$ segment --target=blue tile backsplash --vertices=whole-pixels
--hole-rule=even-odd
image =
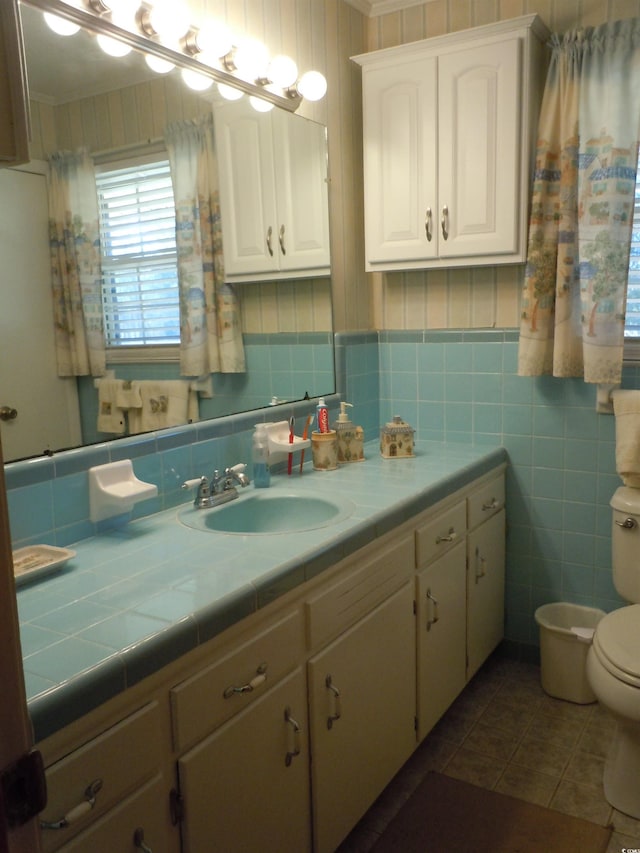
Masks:
[[[575,379],[517,377],[517,332],[513,330],[445,331],[344,332],[335,336],[337,386],[342,398],[354,404],[351,417],[364,428],[366,440],[377,437],[380,425],[399,414],[415,428],[419,438],[506,447],[510,461],[507,477],[507,555],[506,636],[515,653],[535,657],[539,633],[532,614],[541,603],[562,600],[612,610],[622,603],[612,585],[610,558],[610,497],[621,482],[615,470],[615,418],[595,413],[596,388]],[[138,478],[158,485],[158,497],[135,506],[136,517],[186,502],[180,484],[187,479],[237,461],[249,461],[251,435],[256,421],[273,419],[273,411],[265,409],[152,434],[104,443],[61,454],[5,466],[13,548],[38,542],[64,546],[94,534],[95,528],[88,518],[88,467],[130,457]],[[173,604],[159,597],[154,611],[140,617],[142,622],[164,617]],[[624,367],[623,387],[640,388],[640,367]],[[314,402],[295,404],[277,417],[303,416],[314,408]],[[86,628],[97,658],[109,644],[108,635],[96,635]],[[145,624],[113,625],[113,631],[145,632]],[[35,652],[47,640],[34,634],[28,641]],[[331,421],[336,417],[338,397],[328,397]],[[318,354],[318,365],[327,370],[323,355]],[[110,606],[101,599],[94,606]],[[277,356],[287,358],[284,347]]]

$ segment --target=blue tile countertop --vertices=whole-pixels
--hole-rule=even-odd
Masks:
[[[167,510],[74,544],[76,555],[58,573],[20,588],[17,595],[28,705],[37,741],[48,736],[285,593],[500,464],[507,461],[504,449],[418,441],[415,458],[398,460],[381,459],[376,441],[365,444],[365,460],[330,472],[314,472],[307,463],[303,475],[272,475],[270,494],[292,491],[346,498],[354,505],[350,516],[318,529],[289,533],[248,535],[204,532],[184,526],[177,517],[182,508]],[[255,492],[253,485],[241,490],[239,501]]]

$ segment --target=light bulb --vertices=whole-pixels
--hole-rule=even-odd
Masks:
[[[254,39],[242,39],[236,47],[233,54],[233,62],[239,75],[244,79],[250,81],[254,81],[264,77],[269,59],[268,51],[265,45]]]
[[[181,73],[183,80],[188,87],[196,91],[204,91],[212,86],[213,79],[205,75],[193,70],[184,68]]]
[[[239,89],[224,83],[218,83],[217,87],[220,94],[224,99],[232,101],[241,99],[244,93]]]
[[[140,5],[139,0],[106,0],[106,5],[110,8],[112,22],[124,27],[132,28],[135,23],[136,14]]]
[[[43,16],[45,21],[50,29],[59,35],[66,36],[72,35],[76,33],[80,30],[80,26],[72,22],[53,14],[44,11]]]
[[[126,55],[131,51],[131,47],[126,44],[125,43],[111,37],[101,34],[97,36],[97,41],[102,50],[109,55],[115,57],[121,57]]]
[[[252,95],[249,97],[249,101],[253,109],[258,112],[265,113],[273,110],[274,104],[261,98],[257,96]]]
[[[213,57],[217,60],[226,55],[232,48],[233,44],[231,32],[224,23],[208,20],[199,28],[196,38],[196,43],[199,51],[208,56]]]
[[[169,72],[176,67],[175,65],[167,60],[150,54],[145,54],[145,60],[149,68],[151,68],[155,73],[164,74]]]
[[[277,55],[270,61],[266,75],[271,82],[283,89],[289,88],[295,83],[298,75],[298,71],[296,63],[290,57],[283,55]]]
[[[153,29],[163,41],[176,41],[186,34],[190,27],[189,11],[185,4],[176,0],[158,0],[149,11],[149,20]]]
[[[314,71],[307,71],[300,79],[297,84],[297,89],[300,95],[310,101],[315,101],[323,98],[327,90],[327,83],[325,78],[320,72]]]

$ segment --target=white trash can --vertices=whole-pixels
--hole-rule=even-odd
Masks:
[[[536,609],[535,618],[540,630],[541,680],[543,690],[551,696],[581,704],[593,703],[597,700],[588,682],[586,674],[586,660],[596,626],[606,614],[603,610],[567,603],[549,603]]]

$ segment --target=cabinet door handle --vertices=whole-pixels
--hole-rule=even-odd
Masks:
[[[432,239],[432,210],[430,207],[426,209],[425,218],[425,229],[427,240],[430,242]]]
[[[458,534],[456,532],[454,527],[451,527],[449,530],[447,535],[442,536],[438,535],[435,540],[435,544],[440,544],[446,542],[450,542],[454,541],[458,538]]]
[[[333,684],[331,675],[326,675],[325,684],[333,699],[333,713],[329,713],[327,720],[327,727],[330,731],[333,725],[333,722],[341,718],[341,694],[337,687]]]
[[[432,625],[438,622],[439,620],[438,608],[439,606],[437,599],[432,595],[430,587],[426,594],[428,601],[427,603],[432,605],[432,616],[427,618],[427,631],[430,631]]]
[[[299,755],[301,751],[301,747],[300,743],[301,739],[301,728],[297,721],[292,717],[290,708],[286,706],[284,713],[285,722],[290,726],[293,732],[293,748],[286,752],[285,760],[285,764],[287,767],[291,765],[293,758]]]
[[[137,828],[134,832],[133,841],[136,848],[140,850],[144,853],[153,853],[150,847],[145,843],[144,838],[144,830],[141,828]]]
[[[499,508],[500,504],[493,496],[490,503],[486,503],[482,505],[482,511],[492,511]]]
[[[227,699],[237,694],[240,694],[252,692],[257,688],[263,685],[267,679],[266,673],[267,669],[267,663],[261,663],[256,670],[256,675],[246,684],[239,686],[229,686],[224,690],[223,697]]]
[[[442,209],[441,223],[442,233],[444,240],[447,240],[449,235],[449,215],[448,206],[444,205]]]
[[[481,556],[478,546],[475,552],[475,581],[477,585],[478,581],[486,575],[486,559]]]
[[[268,251],[270,256],[273,257],[273,250],[271,241],[272,239],[273,230],[272,226],[269,226],[267,232],[266,239],[266,243]]]
[[[285,227],[283,223],[280,228],[279,234],[279,238],[280,248],[283,255],[286,255],[286,251],[284,238],[285,232]]]
[[[103,783],[101,779],[96,779],[88,785],[84,792],[84,800],[73,807],[62,817],[55,821],[40,821],[41,829],[64,829],[74,823],[93,809],[96,803],[97,794],[101,790]]]

